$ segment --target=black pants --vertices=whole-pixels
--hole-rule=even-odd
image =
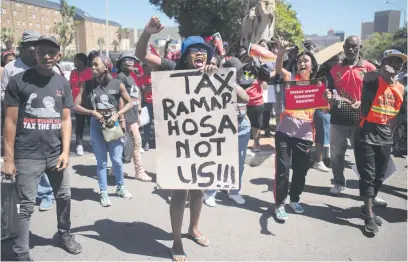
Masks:
[[[247,106],[247,114],[251,124],[251,127],[259,129],[262,129],[263,120],[264,104],[257,106]]]
[[[20,198],[20,229],[18,238],[15,239],[15,244],[13,248],[17,256],[25,256],[30,249],[29,244],[29,236],[30,220],[31,216],[34,211],[34,207],[36,200],[38,185],[43,172],[46,172],[53,190],[56,201],[57,223],[57,227],[60,235],[69,235],[71,224],[70,218],[71,202],[71,192],[68,171],[60,172],[56,171],[55,168],[58,157],[50,159],[16,159],[15,162],[17,173],[16,180],[17,188]],[[45,222],[44,226],[48,226]]]
[[[76,145],[83,145],[83,137],[85,126],[85,122],[89,123],[88,124],[89,127],[90,125],[90,116],[83,115],[75,113],[76,124],[75,128],[76,140]]]
[[[358,139],[358,135],[356,135],[355,146],[355,156],[357,169],[360,176],[359,185],[360,195],[361,197],[370,198],[376,197],[381,187],[388,166],[388,162],[390,157],[392,145],[385,145],[383,146],[373,145],[363,142]]]
[[[269,123],[271,118],[271,114],[273,109],[273,104],[271,103],[266,103],[264,107],[263,117],[263,121],[262,128],[263,130],[268,131],[270,128]]]
[[[289,175],[291,158],[292,156],[292,168],[293,172],[290,191],[290,202],[299,202],[300,196],[304,189],[306,177],[309,167],[310,150],[314,142],[296,138],[292,138],[281,132],[276,132],[275,137],[276,159],[276,167],[274,193],[276,206],[278,206],[284,203],[288,195]]]

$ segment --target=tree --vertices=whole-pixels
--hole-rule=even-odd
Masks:
[[[116,31],[118,41],[120,42],[118,43],[121,43],[124,36],[124,29],[122,28],[118,28],[117,33]]]
[[[117,52],[118,50],[119,44],[118,39],[117,41],[116,39],[112,41],[112,44],[114,48],[114,52]]]
[[[97,40],[97,44],[100,52],[102,50],[105,44],[105,39],[103,37],[99,37]]]
[[[73,41],[76,35],[76,31],[77,21],[74,21],[75,13],[75,6],[69,6],[67,0],[60,0],[60,12],[62,20],[56,23],[52,31],[58,35],[59,35],[59,41],[61,48],[61,52],[64,58],[66,49]]]
[[[2,28],[1,31],[1,40],[6,46],[6,48],[7,50],[11,50],[15,39],[15,33],[12,28]]]
[[[297,13],[293,10],[291,5],[282,0],[277,0],[276,5],[276,21],[275,30],[278,35],[283,36],[287,40],[294,44],[299,46],[303,40],[303,31],[300,23],[297,17]]]

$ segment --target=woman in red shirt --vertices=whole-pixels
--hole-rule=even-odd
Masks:
[[[87,67],[88,63],[88,59],[85,53],[77,53],[74,58],[74,64],[76,69],[72,70],[70,76],[70,83],[72,91],[72,95],[74,100],[79,93],[80,89],[84,83],[84,82],[92,79],[92,73],[91,68]],[[75,129],[76,139],[76,153],[80,156],[84,155],[83,144],[83,136],[85,124],[85,121],[87,121],[89,126],[89,116],[87,116],[75,113],[76,125]]]

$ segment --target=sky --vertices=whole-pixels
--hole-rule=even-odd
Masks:
[[[401,10],[391,4],[385,4],[383,0],[285,0],[290,3],[297,13],[305,34],[313,34],[326,35],[330,28],[340,31],[345,31],[349,35],[354,34],[361,35],[361,22],[374,21],[374,12],[388,10]],[[151,16],[155,15],[159,17],[164,25],[169,26],[174,26],[177,24],[159,11],[146,0],[108,0],[108,16],[110,20],[120,23],[123,27],[127,27],[140,29],[143,28]],[[91,15],[98,18],[105,19],[105,0],[68,0],[68,3],[82,9]],[[407,10],[407,0],[389,0],[389,2],[399,6]],[[401,11],[401,26],[403,23],[404,12]],[[55,2],[60,2],[57,0],[51,0]]]

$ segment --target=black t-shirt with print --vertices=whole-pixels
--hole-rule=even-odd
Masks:
[[[67,80],[63,77],[55,73],[51,76],[45,76],[40,74],[34,69],[29,69],[10,78],[10,80],[6,89],[5,102],[8,106],[14,106],[19,107],[18,121],[17,126],[15,144],[15,159],[39,159],[52,158],[61,154],[62,148],[61,134],[62,112],[64,108],[70,108],[74,106],[70,86]]]
[[[365,121],[362,128],[357,129],[357,139],[363,142],[373,145],[381,146],[393,144],[393,138],[392,133],[391,124],[378,124],[366,121]],[[372,103],[375,99],[379,86],[379,79],[372,81],[363,81],[363,90],[361,102],[361,117],[367,117],[372,105]],[[407,91],[405,88],[403,96],[403,103],[400,110],[402,114],[406,112],[407,100]]]
[[[125,116],[126,122],[128,126],[138,121],[139,115],[138,111],[139,107],[138,103],[140,98],[140,90],[136,84],[133,77],[129,75],[127,75],[123,72],[120,72],[117,76],[117,80],[124,84],[124,85],[132,100],[133,106],[129,111],[125,113]]]
[[[95,80],[93,79],[85,82],[83,93],[83,97],[84,104],[87,109],[94,110],[98,112],[107,120],[116,112],[118,111],[119,100],[121,96],[120,89],[120,81],[114,79],[110,80],[107,85],[103,85],[97,84]]]

